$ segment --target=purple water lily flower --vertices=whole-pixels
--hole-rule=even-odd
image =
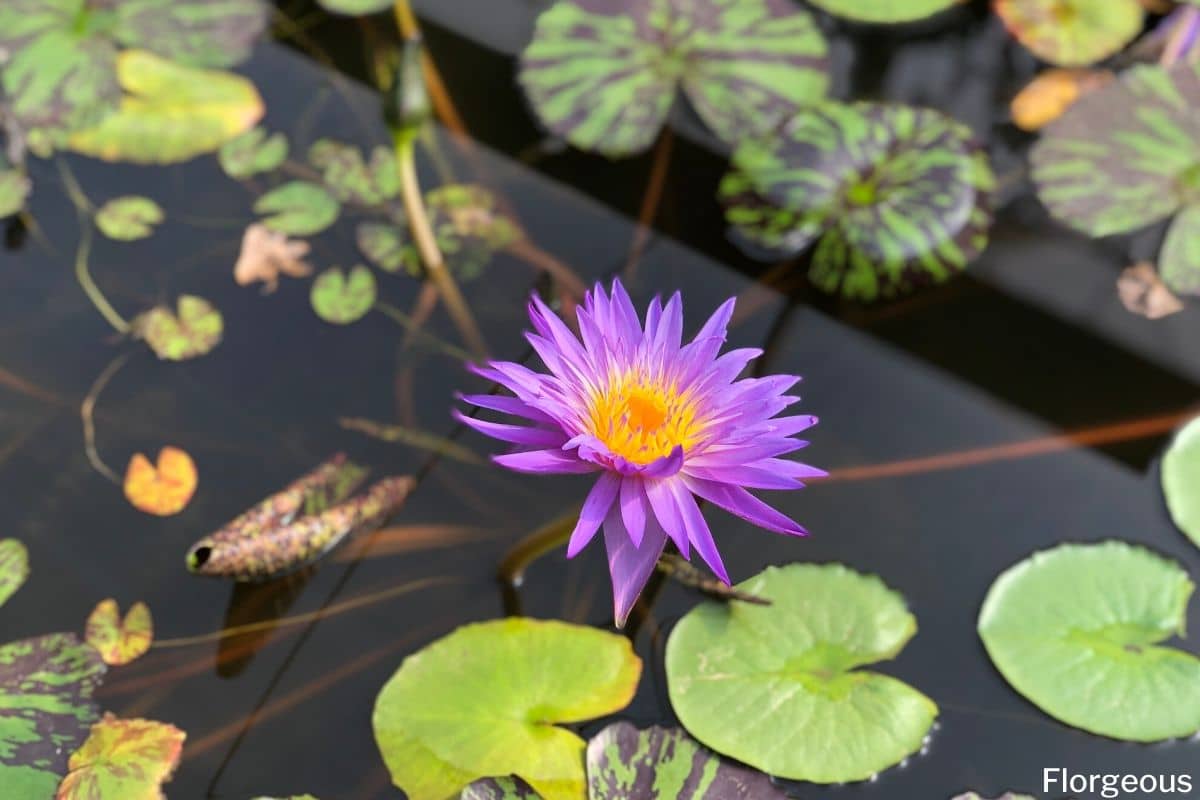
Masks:
[[[550,373],[540,374],[514,362],[492,362],[472,370],[510,390],[514,396],[473,395],[462,398],[473,405],[515,416],[531,424],[517,425],[472,419],[455,410],[456,418],[486,435],[516,445],[513,452],[492,457],[502,466],[525,473],[601,473],[584,502],[578,524],[570,537],[566,556],[573,557],[603,528],[613,588],[615,620],[622,626],[670,537],[685,559],[694,547],[715,574],[728,585],[729,577],[695,498],[699,497],[772,532],[806,536],[805,529],[751,494],[747,489],[799,489],[803,479],[825,475],[825,471],[780,457],[807,445],[793,436],[818,422],[810,415],[777,416],[799,399],[787,394],[800,378],[786,375],[736,380],[747,364],[763,352],[754,348],[736,349],[718,357],[735,304],[732,298],[719,307],[690,343],[682,344],[682,302],[677,292],[664,307],[657,297],[650,303],[643,326],[625,288],[614,279],[610,295],[598,284],[587,296],[577,315],[582,341],[535,295],[528,310],[536,333],[525,334]]]

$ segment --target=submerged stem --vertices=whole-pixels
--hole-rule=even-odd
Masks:
[[[96,471],[118,485],[122,482],[120,478],[100,457],[95,442],[94,410],[100,394],[115,375],[125,364],[133,353],[131,351],[120,355],[113,359],[98,376],[81,403],[80,409],[85,447],[85,453],[90,464]]]
[[[401,309],[385,302],[376,302],[374,309],[388,317],[404,328],[413,339],[424,342],[434,349],[438,350],[450,357],[460,361],[471,361],[472,355],[465,350],[453,344],[444,341],[438,337],[422,329],[419,323]]]
[[[78,282],[97,310],[114,329],[120,333],[129,333],[130,323],[123,318],[107,300],[90,275],[88,267],[93,231],[90,219],[81,218],[81,236],[75,259],[75,271]]]
[[[507,551],[500,563],[497,576],[501,585],[506,614],[519,616],[521,612],[518,590],[523,584],[527,569],[544,556],[566,544],[579,518],[581,507],[576,507],[521,539]]]

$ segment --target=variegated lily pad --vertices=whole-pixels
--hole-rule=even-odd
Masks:
[[[318,275],[312,285],[310,298],[313,309],[321,319],[336,324],[350,324],[364,317],[374,305],[376,297],[376,284],[374,276],[368,268],[358,264],[345,275],[340,269],[332,268]]]
[[[32,188],[31,182],[23,170],[12,168],[3,168],[3,161],[0,159],[0,218],[14,214],[21,210]]]
[[[112,199],[106,203],[96,212],[95,221],[100,231],[109,238],[128,241],[140,239],[150,236],[154,226],[163,221],[164,213],[159,205],[150,198],[130,195]]]
[[[521,57],[520,82],[543,124],[578,147],[616,157],[643,151],[653,142],[668,115],[680,87],[705,123],[717,136],[730,143],[769,130],[799,106],[822,98],[827,88],[827,45],[809,14],[787,0],[559,0],[539,17],[533,39]]]
[[[222,145],[218,153],[219,163],[226,174],[235,179],[241,180],[259,173],[271,171],[279,166],[286,160],[289,150],[288,141],[285,135],[279,132],[270,135],[261,127],[257,127]]]
[[[1142,30],[1144,10],[1139,0],[996,0],[994,8],[1011,33],[1026,47],[1044,61],[1063,66],[1086,66],[1116,53],[1135,38]]]
[[[1200,201],[1184,207],[1172,222],[1163,245],[1159,260],[1160,272],[1163,280],[1169,288],[1181,294],[1200,295]]]
[[[169,780],[179,760],[186,733],[171,725],[144,719],[120,719],[107,713],[102,720],[94,725],[87,740],[70,756],[69,769],[58,790],[56,800],[97,800],[101,798],[120,798],[124,800],[165,800],[160,785]]]
[[[388,272],[396,272],[412,260],[413,255],[406,255],[405,245],[406,239],[405,231],[398,225],[387,223],[363,222],[356,229],[356,240],[358,248],[367,259],[381,269]]]
[[[219,311],[203,298],[184,294],[178,300],[175,312],[167,306],[158,306],[141,314],[132,321],[131,328],[134,334],[145,341],[161,359],[179,361],[201,356],[212,350],[220,341],[223,331],[223,320]]]
[[[0,539],[0,607],[4,604],[23,584],[28,577],[29,571],[28,553],[26,548],[18,539]]]
[[[1171,216],[1186,205],[1200,203],[1200,67],[1182,63],[1170,69],[1147,65],[1135,66],[1123,72],[1117,80],[1079,99],[1062,117],[1047,127],[1031,154],[1033,176],[1040,199],[1057,219],[1093,237],[1130,232]]]
[[[138,602],[131,606],[124,619],[120,618],[118,605],[114,599],[109,598],[100,602],[88,617],[85,630],[86,641],[99,652],[106,664],[118,666],[127,664],[146,654],[153,640],[153,625],[151,613],[145,603]]]
[[[337,220],[340,210],[339,202],[320,185],[304,181],[293,181],[282,185],[258,198],[254,206],[255,213],[268,215],[261,223],[278,232],[291,235],[313,235],[326,229]]]
[[[640,730],[625,721],[609,725],[589,741],[587,753],[587,762],[589,789],[588,800],[628,800],[632,798],[659,798],[665,800],[787,800],[787,795],[776,787],[766,774],[726,761],[694,741],[683,730],[658,727]]]
[[[72,634],[58,633],[22,640],[0,646],[0,787],[5,798],[51,798],[67,770],[68,754],[87,738],[89,727],[100,715],[91,697],[107,669],[99,654]]]
[[[377,205],[399,194],[399,178],[395,156],[388,147],[374,147],[370,160],[366,160],[359,149],[351,145],[328,139],[320,139],[311,146],[308,155],[309,162],[322,173],[325,184],[333,195],[343,202],[353,202],[363,205]]]
[[[499,778],[487,778],[476,781],[469,785],[460,795],[459,800],[541,800],[540,796],[521,779],[513,777],[503,777]]]
[[[859,21],[875,23],[891,23],[906,22],[925,18],[957,4],[962,0],[811,0],[813,4],[841,17]]]
[[[194,66],[227,67],[240,63],[248,57],[255,42],[266,30],[270,6],[265,0],[120,0],[113,5],[116,17],[114,32],[118,41],[126,47],[146,49],[177,62]]]
[[[129,50],[121,53],[117,60],[117,76],[124,93],[117,110],[105,116],[97,125],[74,131],[67,139],[67,146],[72,150],[108,161],[124,161],[146,164],[165,164],[185,161],[198,155],[215,151],[222,145],[253,127],[264,113],[263,102],[252,82],[236,74],[181,65],[147,51]]]
[[[735,168],[722,182],[719,195],[726,207],[726,217],[740,243],[754,254],[794,255],[816,242],[809,277],[821,290],[861,301],[893,296],[922,285],[940,282],[963,270],[985,248],[992,217],[989,194],[995,182],[985,154],[966,126],[940,112],[897,105],[828,103],[799,113],[772,136],[746,142],[733,154]]]

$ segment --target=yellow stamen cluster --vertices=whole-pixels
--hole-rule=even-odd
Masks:
[[[681,444],[686,451],[695,441],[699,432],[696,403],[687,393],[680,393],[675,386],[665,385],[639,371],[631,371],[611,377],[609,384],[592,396],[589,411],[592,432],[611,452],[637,464],[646,464],[668,455]]]

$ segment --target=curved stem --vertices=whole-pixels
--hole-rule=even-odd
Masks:
[[[449,312],[469,348],[479,361],[486,361],[488,357],[486,345],[466,302],[446,267],[425,208],[416,171],[414,137],[413,132],[401,132],[394,138],[404,206],[417,249],[430,279],[437,289]]]
[[[407,330],[413,339],[422,341],[450,357],[460,361],[469,361],[473,356],[465,350],[442,340],[436,336],[422,329],[419,323],[399,308],[385,302],[376,302],[374,309],[388,317]]]
[[[120,476],[100,459],[95,441],[94,410],[100,394],[115,375],[129,359],[133,353],[130,351],[116,357],[98,376],[81,403],[80,414],[82,422],[86,457],[95,470],[119,486],[121,482]]]
[[[81,223],[81,236],[75,259],[75,271],[77,279],[85,293],[108,323],[119,333],[129,333],[130,323],[122,317],[106,299],[90,275],[88,264],[93,233],[90,219],[82,218]]]
[[[503,602],[505,613],[511,616],[521,616],[521,605],[518,591],[524,582],[525,573],[530,566],[542,557],[566,544],[579,518],[581,507],[577,507],[555,519],[521,539],[507,551],[500,563],[497,576],[501,584]]]

